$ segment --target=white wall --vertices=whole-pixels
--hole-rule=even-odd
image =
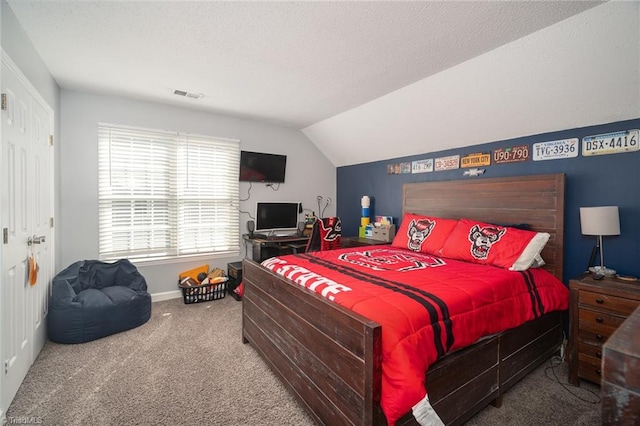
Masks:
[[[256,201],[302,201],[303,207],[317,210],[316,196],[336,198],[336,169],[329,161],[300,131],[267,124],[136,100],[61,90],[61,124],[62,128],[61,155],[61,212],[59,224],[61,232],[61,261],[64,266],[81,259],[96,259],[98,255],[98,193],[97,170],[97,123],[103,122],[201,134],[240,140],[241,149],[287,155],[286,181],[275,191],[262,184],[253,183],[249,201],[241,202],[241,210],[254,214]],[[138,267],[148,281],[150,294],[177,290],[177,277],[179,272],[204,263],[198,261]],[[212,259],[207,263],[225,270],[228,262],[240,260],[245,255],[243,250],[238,257]],[[240,187],[240,198],[245,199],[248,195],[249,183],[241,182]],[[245,233],[248,214],[241,214],[241,233]],[[335,204],[327,208],[325,215],[335,215]]]
[[[486,142],[631,119],[640,117],[640,2],[612,1],[601,5],[437,74],[302,130],[337,166],[349,165],[438,151],[454,147],[469,146]]]
[[[37,52],[24,32],[11,8],[4,0],[0,0],[2,12],[1,30],[2,34],[2,47],[11,58],[15,64],[19,66],[21,70],[40,94],[49,104],[53,109],[59,104],[59,89],[57,84],[51,75]]]

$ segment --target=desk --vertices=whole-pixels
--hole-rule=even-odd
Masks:
[[[252,246],[251,255],[252,260],[259,262],[274,256],[287,254],[291,254],[294,250],[288,245],[304,244],[308,241],[309,237],[305,236],[278,237],[266,238],[250,238],[248,234],[244,234],[243,239]]]

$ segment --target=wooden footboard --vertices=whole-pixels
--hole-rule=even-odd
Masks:
[[[503,393],[559,350],[562,342],[561,312],[553,312],[536,320],[526,323],[519,327],[491,337],[472,346],[447,356],[430,367],[426,382],[431,404],[446,425],[458,425],[464,423],[490,403],[500,406]],[[399,424],[417,424],[409,413]]]
[[[386,421],[379,407],[380,396],[381,328],[378,324],[348,310],[264,268],[252,261],[245,260],[243,266],[244,297],[243,302],[243,340],[250,343],[319,424],[385,425]],[[472,346],[449,355],[432,366],[427,376],[427,387],[432,405],[445,424],[462,424],[492,401],[499,405],[502,393],[558,350],[562,341],[561,314],[555,312],[517,328],[484,340]],[[417,424],[409,412],[398,424]]]
[[[251,343],[272,370],[293,393],[318,423],[336,425],[343,424],[366,425],[382,423],[379,407],[380,396],[381,328],[378,324],[348,310],[303,287],[294,284],[251,261],[245,260],[243,264],[243,340]]]

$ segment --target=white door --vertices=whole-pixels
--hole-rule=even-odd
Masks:
[[[32,244],[29,248],[36,258],[39,269],[36,283],[29,286],[31,303],[31,309],[33,325],[33,333],[34,343],[32,349],[32,362],[35,360],[46,340],[46,317],[53,273],[52,233],[51,224],[53,200],[52,148],[49,143],[49,136],[52,132],[51,125],[51,114],[36,100],[32,98],[32,151],[29,164],[31,168],[28,174],[31,179],[32,185],[29,194],[32,199],[27,201],[27,207],[32,206],[32,223],[31,228],[32,238],[40,242]]]
[[[52,130],[51,113],[39,100],[39,96],[20,72],[3,57],[1,91],[5,96],[5,106],[2,111],[2,143],[0,191],[0,218],[2,250],[1,308],[1,350],[2,372],[0,409],[5,412],[46,339],[46,316],[52,274],[51,231],[49,224],[52,208],[52,157],[48,139]],[[40,266],[38,279],[34,285],[29,284],[29,256],[32,252]],[[41,243],[29,246],[28,241],[34,237]]]

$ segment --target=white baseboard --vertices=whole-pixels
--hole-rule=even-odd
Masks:
[[[151,294],[152,302],[156,302],[161,301],[173,299],[182,297],[182,293],[181,290],[174,290],[176,291],[171,291]]]

